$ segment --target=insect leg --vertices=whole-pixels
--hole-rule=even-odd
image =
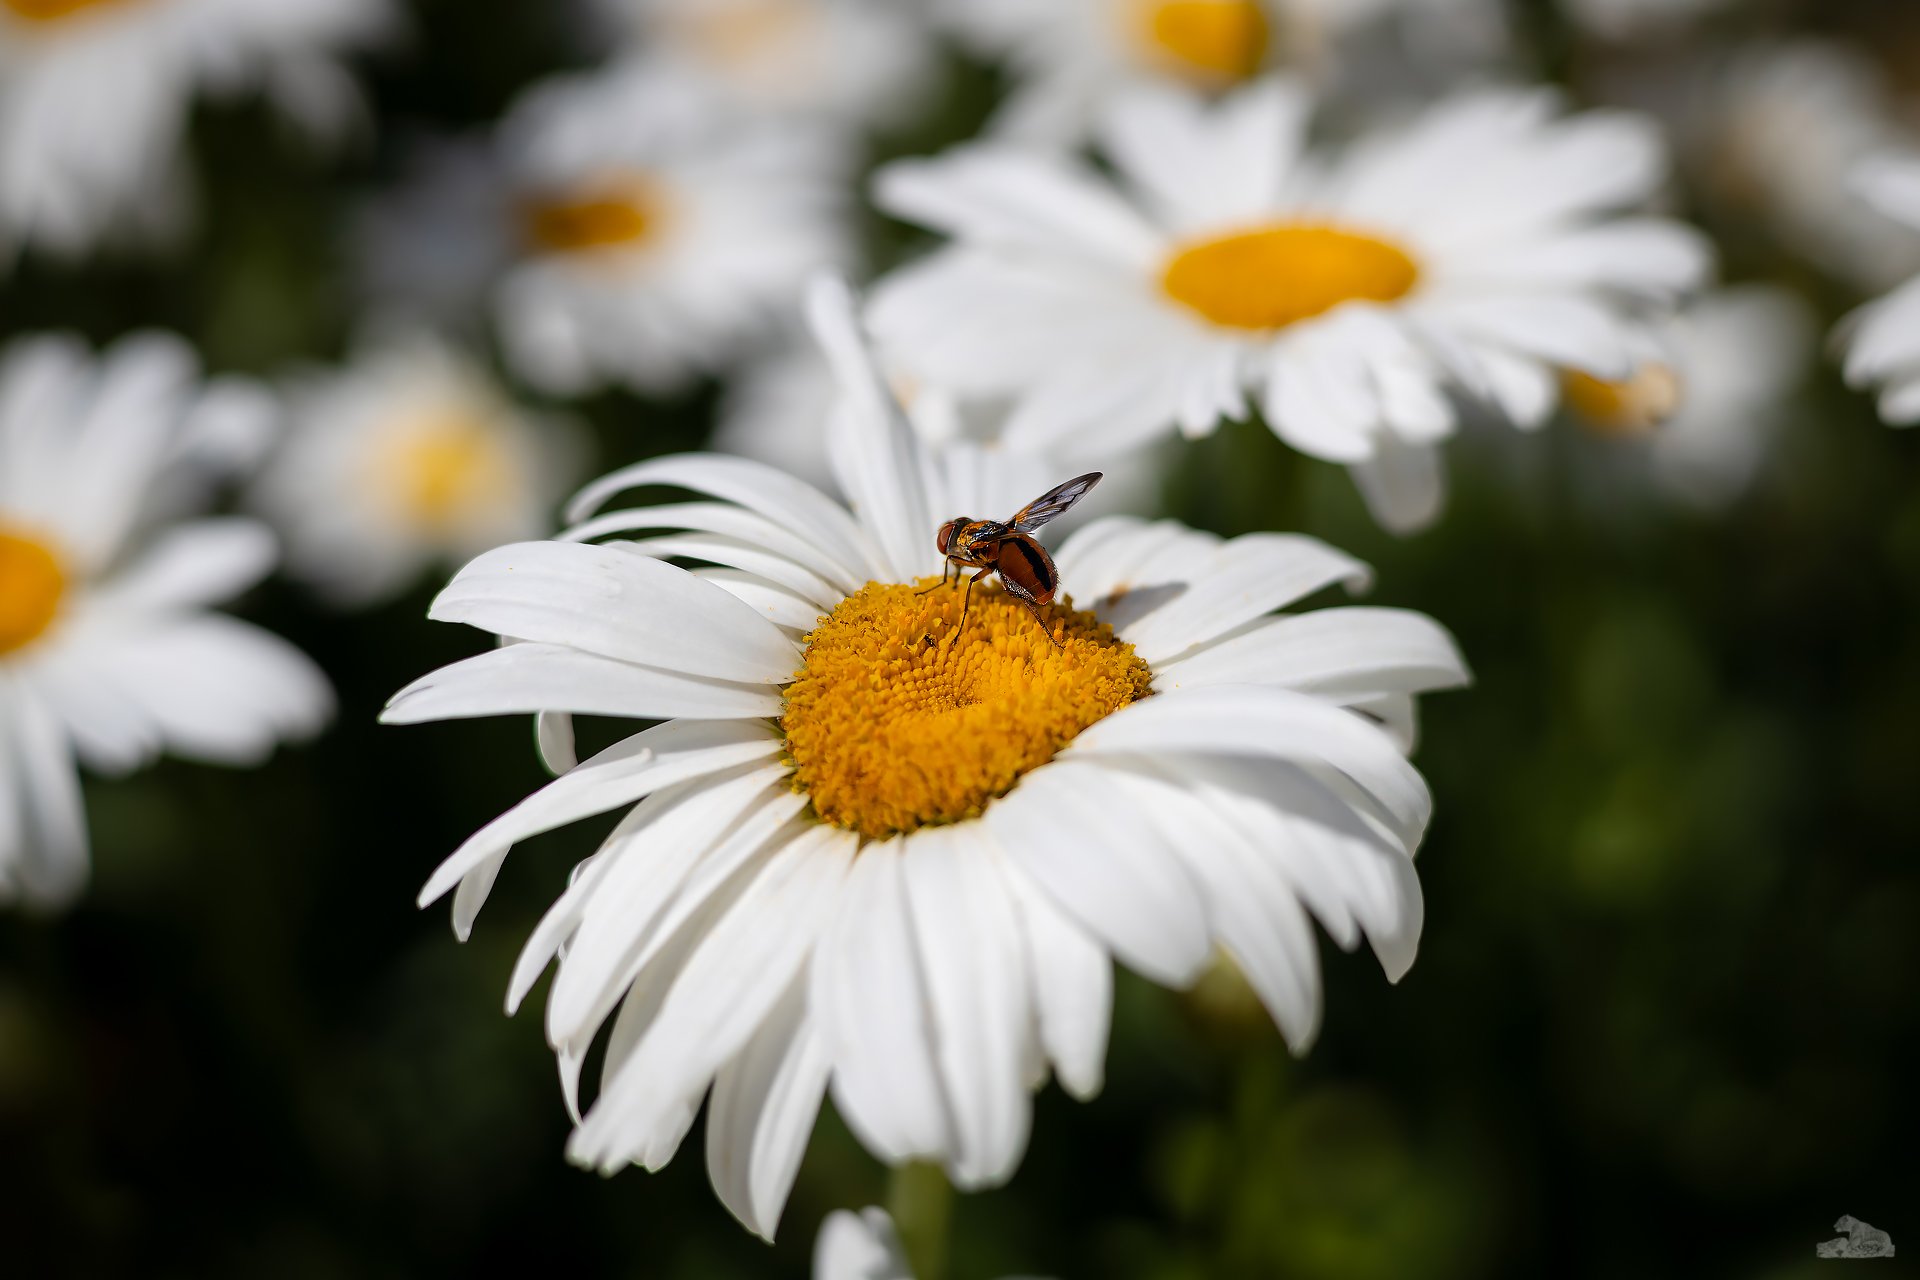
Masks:
[[[1053,637],[1052,632],[1045,619],[1041,616],[1040,607],[1036,602],[1030,599],[1023,599],[1024,604],[1051,644],[1058,650],[1065,647]]]
[[[964,625],[964,621],[970,601],[970,596],[972,585],[994,571],[992,567],[988,566],[983,568],[968,580],[967,590],[963,598],[963,609],[955,628],[955,634],[958,634],[960,627]]]
[[[948,582],[949,572],[958,568],[952,561],[944,561],[941,582],[934,588],[929,588],[914,592],[914,595],[926,594],[947,586]]]

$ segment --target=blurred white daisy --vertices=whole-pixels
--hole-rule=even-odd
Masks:
[[[920,4],[885,0],[589,0],[604,23],[629,43],[634,53],[699,79],[727,104],[757,112],[818,114],[851,123],[898,125],[927,103],[937,67],[932,36]]]
[[[1774,286],[1748,285],[1715,291],[1699,298],[1669,324],[1659,343],[1626,379],[1606,383],[1585,374],[1569,373],[1563,378],[1565,407],[1579,420],[1602,435],[1645,437],[1647,461],[1656,484],[1676,499],[1706,510],[1721,508],[1745,491],[1759,472],[1810,368],[1816,332],[1810,308],[1799,295]]]
[[[711,440],[714,449],[759,460],[798,477],[831,496],[841,496],[829,454],[832,417],[840,398],[840,382],[819,344],[797,326],[790,338],[746,363],[726,387]],[[904,370],[877,351],[875,356],[888,372],[889,389],[923,442],[937,448],[966,444],[994,450],[1008,409],[1005,403],[964,402]],[[1165,444],[1153,444],[1101,459],[1105,478],[1061,526],[1104,514],[1153,512],[1159,508],[1160,484],[1169,466]],[[1038,491],[1059,468],[1035,454],[1023,453],[1007,464],[1020,469]]]
[[[1858,50],[1839,44],[1808,40],[1739,50],[1708,69],[1683,64],[1677,131],[1684,141],[1689,174],[1715,208],[1728,217],[1750,217],[1771,228],[1784,247],[1863,288],[1882,289],[1920,268],[1920,243],[1895,219],[1856,198],[1851,179],[1858,166],[1875,155],[1920,145],[1920,138],[1877,64]]]
[[[324,133],[346,123],[359,100],[339,58],[384,36],[393,19],[389,0],[0,0],[0,267],[23,244],[74,256],[122,225],[152,227],[180,214],[176,168],[192,98],[199,91],[222,94],[258,89],[311,130]]]
[[[796,323],[783,338],[744,362],[727,387],[719,408],[712,441],[714,449],[763,461],[831,494],[835,490],[828,453],[830,420],[839,399],[839,382],[819,345]],[[892,371],[888,386],[924,442],[942,444],[978,436],[978,412],[969,412],[954,399],[899,371]]]
[[[331,711],[326,680],[305,657],[274,635],[209,609],[246,589],[270,571],[276,553],[271,533],[253,521],[229,518],[183,519],[174,502],[196,490],[209,436],[207,413],[224,411],[203,399],[190,352],[176,339],[154,336],[126,339],[97,360],[65,338],[20,339],[0,357],[0,899],[50,907],[71,900],[85,882],[89,861],[85,816],[75,764],[118,775],[148,763],[164,749],[189,758],[236,765],[258,763],[280,740],[314,733]]]
[[[1438,513],[1442,483],[1435,445],[1455,430],[1454,387],[1475,395],[1521,426],[1544,422],[1557,400],[1560,366],[1612,380],[1628,374],[1649,330],[1645,318],[1700,282],[1709,261],[1703,239],[1677,222],[1619,213],[1652,192],[1663,171],[1658,135],[1639,118],[1597,112],[1564,119],[1549,93],[1481,92],[1437,105],[1408,127],[1363,141],[1336,158],[1305,153],[1308,100],[1296,85],[1268,80],[1211,107],[1175,91],[1141,90],[1117,100],[1101,135],[1124,188],[1071,161],[987,146],[881,171],[877,195],[887,209],[950,234],[956,243],[880,282],[871,313],[880,340],[958,395],[1016,397],[1004,438],[1010,446],[1093,458],[1179,428],[1191,437],[1248,412],[1250,396],[1278,436],[1306,454],[1351,465],[1378,519],[1396,529],[1416,528]]]
[[[992,126],[995,133],[1026,143],[1067,144],[1084,136],[1114,93],[1145,84],[1176,84],[1207,92],[1222,92],[1278,66],[1320,77],[1329,74],[1337,43],[1389,15],[1409,20],[1408,35],[1427,58],[1448,59],[1469,48],[1484,52],[1504,41],[1499,5],[1485,0],[935,0],[940,18],[979,56],[1008,63],[1016,85]]]
[[[813,1280],[915,1280],[891,1219],[884,1209],[869,1206],[858,1213],[842,1210],[829,1214],[816,1239],[813,1261]]]
[[[706,1154],[717,1194],[752,1231],[771,1237],[825,1092],[868,1148],[886,1161],[937,1160],[963,1188],[1002,1182],[1019,1162],[1046,1062],[1082,1098],[1101,1085],[1113,956],[1163,984],[1195,981],[1221,944],[1236,956],[1295,1050],[1311,1042],[1320,1014],[1312,913],[1344,947],[1369,939],[1391,979],[1412,963],[1423,907],[1411,859],[1430,810],[1425,784],[1403,755],[1417,693],[1466,680],[1451,639],[1424,615],[1375,608],[1273,613],[1365,571],[1348,557],[1303,536],[1255,535],[1227,541],[1175,525],[1114,517],[1083,527],[1059,551],[1062,588],[1087,607],[1050,606],[1050,636],[1003,590],[940,585],[933,533],[946,515],[1008,512],[1030,497],[976,450],[930,459],[868,362],[845,292],[821,286],[813,312],[848,392],[833,456],[852,511],[770,467],[715,455],[669,456],[624,469],[586,488],[566,539],[490,551],[456,575],[431,612],[517,641],[433,673],[397,694],[383,718],[394,723],[539,711],[564,755],[566,714],[663,720],[574,768],[471,837],[428,881],[422,902],[454,892],[455,930],[464,937],[514,842],[616,808],[627,812],[536,928],[510,982],[511,1009],[558,956],[546,1018],[571,1106],[587,1049],[610,1020],[600,1089],[568,1144],[573,1160],[606,1171],[668,1162],[707,1097]],[[704,500],[592,514],[633,486],[685,487]]]
[[[613,381],[644,391],[671,390],[694,375],[723,368],[792,309],[810,272],[849,256],[845,202],[850,152],[829,130],[799,121],[734,119],[682,77],[632,67],[549,83],[522,102],[502,128],[510,179],[519,194],[524,253],[508,270],[497,294],[497,312],[507,356],[521,376],[545,390],[571,395]]]
[[[583,441],[569,424],[533,417],[514,404],[471,359],[423,333],[377,335],[365,343],[351,365],[330,375],[310,377],[290,392],[291,432],[257,486],[254,503],[285,532],[288,569],[343,606],[367,605],[407,588],[428,566],[467,559],[485,549],[547,532],[561,495],[578,480]]]
[[[1920,278],[1914,278],[1844,319],[1840,332],[1845,348],[1845,372],[1848,384],[1858,387],[1879,387],[1879,415],[1890,425],[1907,426],[1920,422]],[[1862,166],[1854,179],[1859,194],[1884,213],[1920,233],[1920,154],[1881,157]]]

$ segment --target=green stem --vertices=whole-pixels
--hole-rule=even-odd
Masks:
[[[892,1217],[916,1280],[945,1280],[948,1270],[948,1239],[954,1191],[939,1166],[923,1163],[912,1163],[895,1168],[890,1174],[887,1195],[887,1208]]]

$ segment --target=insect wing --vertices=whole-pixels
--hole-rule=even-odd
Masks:
[[[1045,548],[1031,535],[1017,533],[1009,535],[1000,542],[995,567],[1006,589],[1016,597],[1042,604],[1050,603],[1059,585],[1058,572]]]
[[[1094,472],[1076,477],[1052,489],[1016,513],[1008,523],[1017,531],[1030,532],[1067,511],[1098,483],[1104,473]]]

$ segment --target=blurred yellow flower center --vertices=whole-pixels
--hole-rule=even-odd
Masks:
[[[976,586],[963,624],[959,623],[964,584],[914,595],[933,581],[912,585],[870,584],[842,601],[809,636],[804,666],[787,692],[782,722],[798,789],[808,795],[821,820],[875,838],[975,816],[1031,769],[1048,761],[1083,729],[1149,692],[1151,671],[1092,614],[1061,606],[1046,608],[1057,649],[1021,603],[985,583]]]
[[[1235,82],[1255,74],[1266,56],[1270,35],[1268,22],[1260,4],[1252,0],[1151,0],[1140,7],[1141,32],[1152,54],[1189,77],[1214,84]]]
[[[0,0],[0,7],[25,20],[37,22],[51,22],[67,18],[98,8],[127,3],[129,0]]]
[[[592,188],[530,201],[525,210],[527,235],[536,247],[552,253],[579,253],[637,245],[657,229],[659,218],[658,196],[644,179],[630,178],[596,185]]]
[[[27,645],[47,630],[57,616],[66,585],[66,576],[56,555],[42,542],[23,533],[0,527],[0,655],[6,655]]]
[[[1166,295],[1220,326],[1253,330],[1272,330],[1315,317],[1351,300],[1390,302],[1407,295],[1419,281],[1419,267],[1404,250],[1386,241],[1330,227],[1309,225],[1279,225],[1191,244],[1178,250],[1164,268],[1160,283]]]
[[[512,467],[500,444],[484,422],[464,412],[454,411],[408,423],[395,433],[381,468],[395,505],[410,524],[428,533],[447,533],[475,513],[505,499],[511,487]]]
[[[1635,436],[1649,433],[1670,418],[1680,404],[1683,388],[1677,373],[1667,365],[1650,362],[1623,381],[1606,381],[1577,370],[1563,370],[1561,377],[1563,397],[1568,408],[1596,433],[1609,436]]]

